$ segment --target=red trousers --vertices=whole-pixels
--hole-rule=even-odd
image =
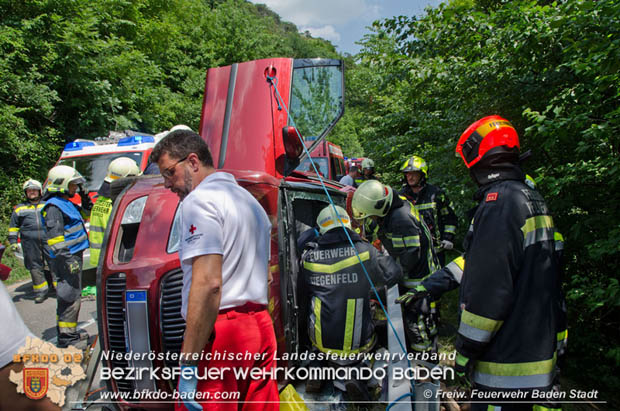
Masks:
[[[204,355],[211,353],[211,359],[199,361],[198,376],[203,375],[208,369],[219,368],[221,378],[198,380],[197,392],[204,393],[203,397],[209,400],[197,400],[205,410],[267,410],[279,410],[279,396],[276,380],[268,377],[254,379],[248,374],[247,378],[237,378],[233,370],[272,370],[276,365],[274,358],[277,346],[275,334],[271,318],[267,310],[248,303],[241,307],[223,311],[218,315],[215,325],[215,339],[204,347]],[[181,401],[176,401],[175,410],[187,410]],[[248,353],[253,354],[250,359]]]

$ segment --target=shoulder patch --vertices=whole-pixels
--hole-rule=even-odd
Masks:
[[[486,197],[486,202],[496,201],[498,197],[498,193],[496,192],[492,192],[494,193],[488,193]]]

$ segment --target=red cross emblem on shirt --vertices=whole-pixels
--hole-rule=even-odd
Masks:
[[[189,229],[190,233],[193,235],[195,231],[197,228],[192,224]]]

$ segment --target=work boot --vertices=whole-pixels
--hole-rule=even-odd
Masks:
[[[85,330],[80,329],[76,333],[66,334],[60,334],[58,337],[57,348],[66,348],[69,346],[73,346],[81,350],[85,350],[88,345],[89,339],[89,335]]]
[[[44,293],[40,293],[36,295],[34,300],[35,304],[39,304],[44,302],[48,297],[48,293],[47,291]]]
[[[319,379],[311,379],[306,381],[305,391],[308,393],[318,393],[321,391],[322,385],[322,381]]]
[[[355,380],[348,380],[345,384],[346,392],[345,396],[347,400],[356,403],[364,403],[372,400],[365,386],[362,382]]]

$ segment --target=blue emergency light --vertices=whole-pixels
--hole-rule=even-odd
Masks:
[[[78,151],[85,147],[94,146],[95,146],[95,142],[85,141],[76,141],[68,143],[64,146],[64,151]]]
[[[144,143],[154,143],[154,136],[149,136],[136,135],[124,138],[123,138],[118,141],[117,146],[129,146],[136,145]]]

